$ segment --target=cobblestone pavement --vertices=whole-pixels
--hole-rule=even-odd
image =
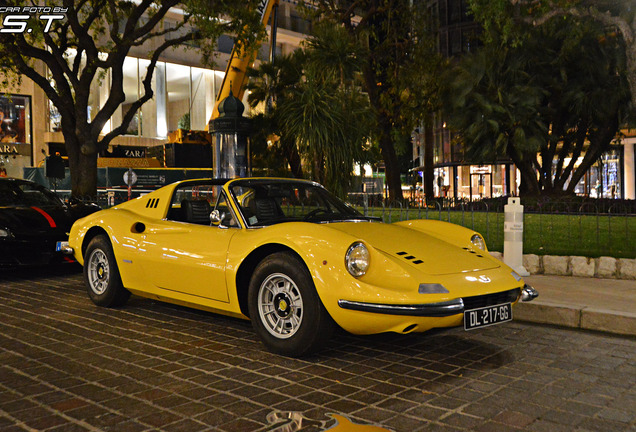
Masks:
[[[286,418],[291,411],[304,415],[302,431],[322,431],[336,423],[328,414],[341,414],[358,424],[372,424],[396,431],[618,431],[636,430],[636,340],[515,322],[471,332],[455,329],[416,335],[357,337],[338,333],[321,355],[300,360],[279,357],[265,352],[247,322],[136,298],[120,309],[109,310],[93,306],[85,293],[80,272],[0,272],[0,430],[93,431],[283,431],[274,418]]]

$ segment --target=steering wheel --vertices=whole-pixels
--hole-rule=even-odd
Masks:
[[[318,208],[311,211],[306,215],[303,218],[303,220],[307,220],[312,218],[312,217],[322,213],[327,214],[331,214],[331,212],[322,208]]]

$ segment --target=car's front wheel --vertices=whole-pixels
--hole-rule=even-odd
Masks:
[[[248,304],[250,316],[255,331],[269,350],[278,354],[295,357],[309,354],[321,348],[332,334],[335,324],[324,307],[316,291],[307,267],[294,255],[285,251],[267,256],[256,268],[250,282],[248,297]]]
[[[126,303],[130,296],[130,292],[124,288],[121,279],[118,268],[110,242],[106,236],[100,235],[91,240],[85,252],[84,273],[84,278],[86,283],[88,295],[97,306],[112,307],[120,306]]]

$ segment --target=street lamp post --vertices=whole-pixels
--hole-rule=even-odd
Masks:
[[[230,95],[219,103],[219,117],[209,122],[209,130],[213,137],[214,151],[214,162],[215,178],[230,178],[251,176],[248,135],[250,130],[251,120],[242,116],[244,109],[243,103],[233,95],[230,90]]]

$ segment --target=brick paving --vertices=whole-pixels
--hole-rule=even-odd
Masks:
[[[275,356],[263,350],[248,322],[133,297],[125,308],[110,310],[94,307],[85,293],[81,274],[71,267],[64,270],[14,271],[0,270],[0,431],[277,431],[289,416],[303,416],[302,431],[322,431],[336,423],[329,415],[340,414],[359,424],[372,424],[396,431],[551,431],[636,431],[636,339],[514,322],[467,333],[457,329],[402,336],[394,335],[359,337],[338,333],[320,355],[300,360]]]

